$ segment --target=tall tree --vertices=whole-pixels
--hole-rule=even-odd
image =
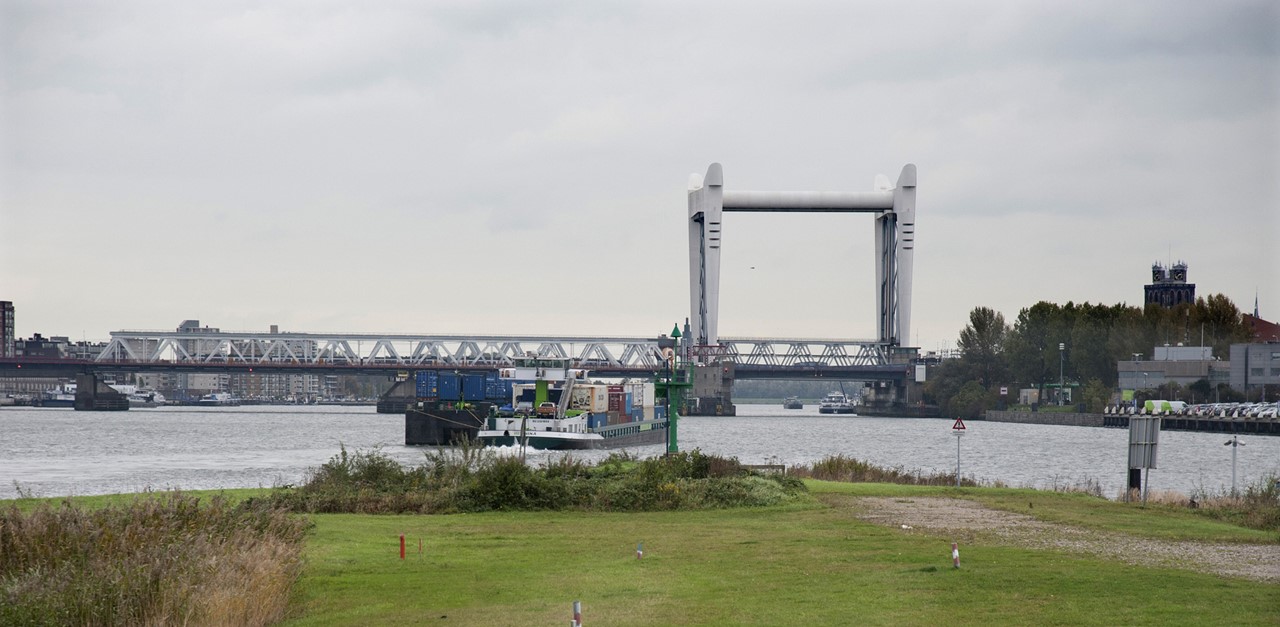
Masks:
[[[988,388],[995,382],[1003,379],[1007,371],[1004,353],[1004,343],[1009,330],[1002,314],[986,307],[977,307],[972,310],[969,316],[969,324],[960,332],[958,345],[962,352],[962,361],[968,369],[971,377],[978,380],[984,388]]]
[[[1056,362],[1058,358],[1057,344],[1065,338],[1059,321],[1062,308],[1055,304],[1043,301],[1021,311],[1006,342],[1006,349],[1012,374],[1016,381],[1024,385],[1033,385],[1042,390],[1051,372],[1050,359]],[[1051,370],[1056,373],[1056,367]]]

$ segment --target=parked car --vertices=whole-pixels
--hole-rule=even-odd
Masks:
[[[537,409],[537,414],[540,416],[547,416],[554,417],[557,412],[557,408],[556,404],[548,401],[540,403]]]

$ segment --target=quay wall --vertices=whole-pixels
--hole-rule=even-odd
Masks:
[[[1021,412],[988,410],[985,414],[985,420],[991,422],[1003,422],[1033,424],[1104,427],[1104,415],[1099,413],[1051,412]]]

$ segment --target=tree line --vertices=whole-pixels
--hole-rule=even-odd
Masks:
[[[939,406],[948,415],[972,417],[997,405],[999,387],[1008,387],[1013,397],[1019,388],[1037,388],[1042,394],[1047,385],[1058,383],[1060,374],[1067,383],[1078,386],[1074,402],[1086,405],[1089,411],[1098,411],[1110,401],[1117,386],[1117,361],[1152,358],[1156,346],[1208,346],[1219,360],[1228,358],[1230,344],[1248,342],[1253,335],[1237,306],[1224,295],[1216,294],[1170,308],[1152,304],[1142,308],[1127,305],[1059,304],[1042,301],[1022,310],[1010,326],[1001,314],[987,307],[976,307],[969,313],[969,322],[959,335],[958,347],[963,356],[930,368],[924,391],[925,401]],[[1194,401],[1207,401],[1212,393],[1228,397],[1240,395],[1229,388],[1214,390],[1206,379],[1185,388],[1170,382],[1154,392],[1137,395]]]

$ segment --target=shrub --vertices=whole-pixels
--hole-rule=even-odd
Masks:
[[[428,453],[425,465],[407,469],[378,450],[350,453],[344,449],[311,475],[302,488],[275,490],[266,500],[275,505],[305,512],[416,513],[446,513],[463,511],[584,509],[610,511],[663,510],[772,504],[783,498],[795,498],[806,491],[801,481],[782,477],[768,477],[769,489],[763,492],[759,482],[742,482],[749,473],[736,459],[707,455],[698,450],[641,460],[626,453],[614,453],[594,467],[567,456],[554,458],[533,470],[521,460],[463,446]]]

